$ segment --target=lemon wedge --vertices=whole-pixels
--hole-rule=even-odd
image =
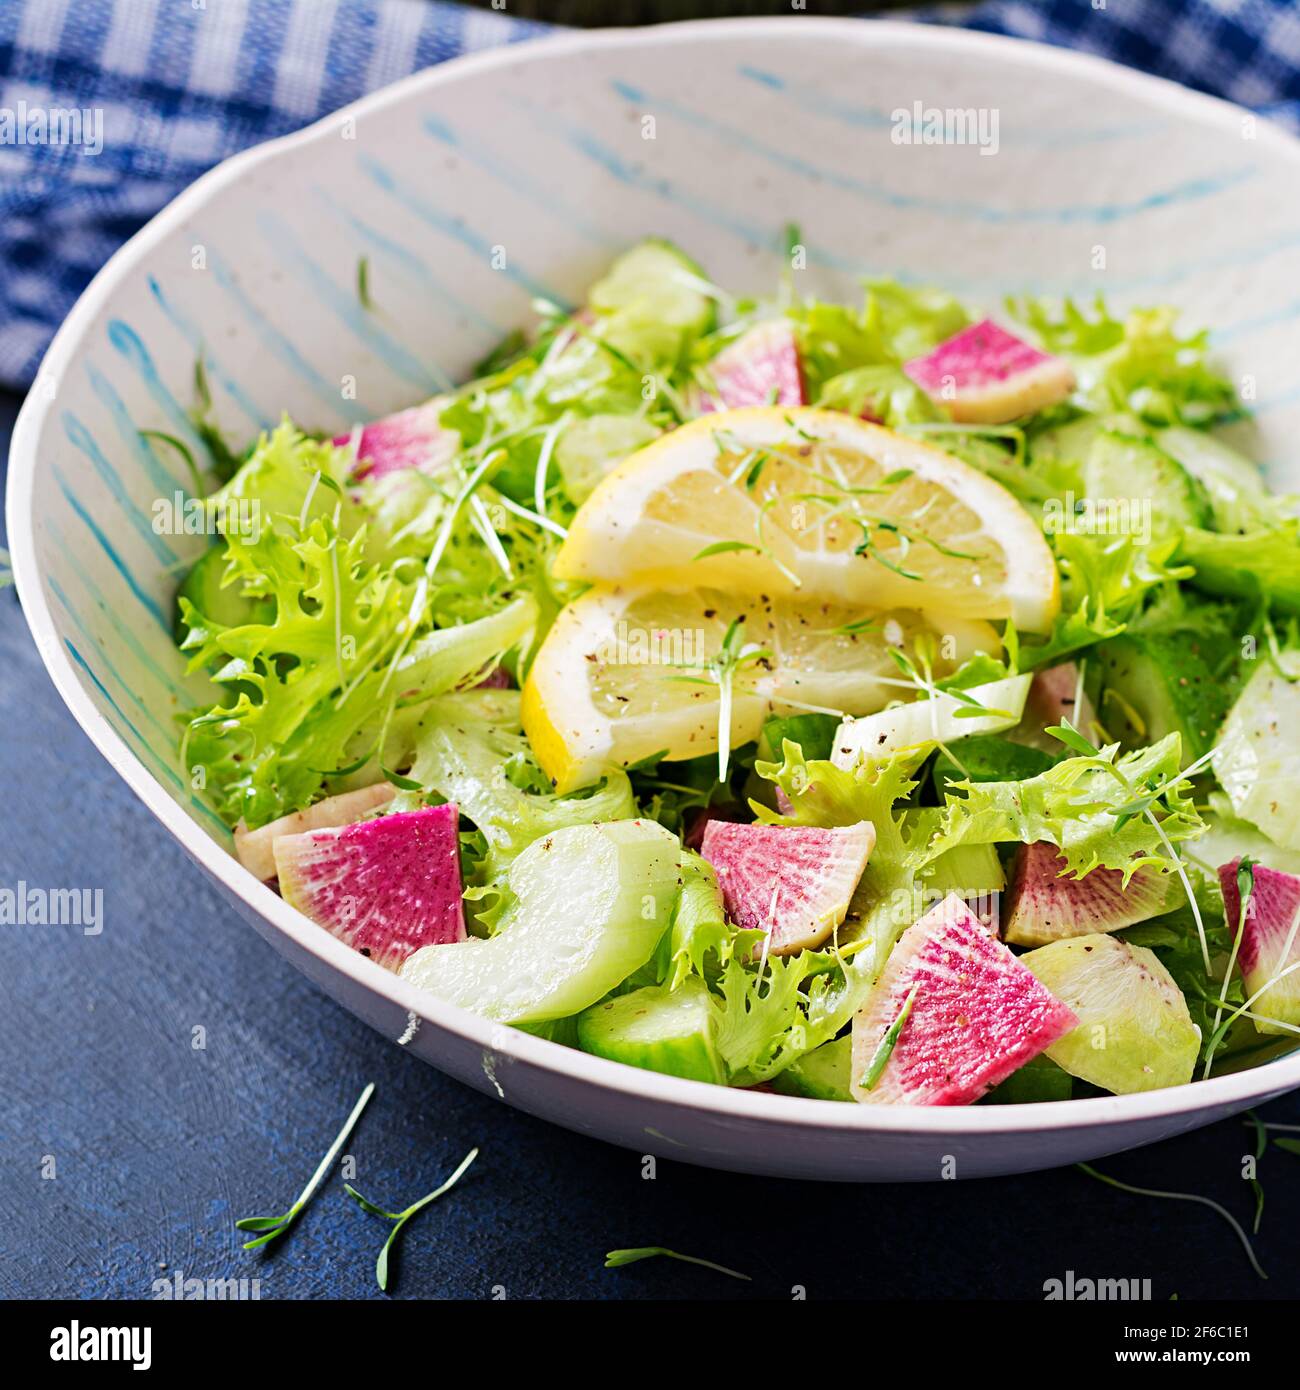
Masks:
[[[939,450],[844,413],[805,407],[757,407],[715,413],[680,427],[627,458],[601,482],[577,513],[553,567],[559,579],[682,591],[699,587],[879,610],[902,607],[967,619],[1011,619],[1024,632],[1046,632],[1059,610],[1059,583],[1054,557],[1038,525],[1003,486]]]
[[[913,658],[918,637],[925,635],[938,679],[979,651],[996,655],[1002,648],[994,628],[980,621],[930,619],[910,609],[875,612],[795,598],[768,598],[709,589],[679,592],[627,586],[596,586],[561,611],[534,661],[521,697],[522,723],[539,764],[561,793],[593,783],[610,764],[626,767],[661,753],[676,761],[718,752],[721,734],[731,749],[756,738],[770,714],[815,711],[838,715],[867,715],[916,692],[890,654],[891,646]]]

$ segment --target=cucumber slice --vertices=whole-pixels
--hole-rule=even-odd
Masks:
[[[1300,540],[1295,522],[1291,521],[1282,526],[1262,529],[1241,535],[1226,535],[1190,526],[1183,534],[1175,559],[1193,566],[1196,572],[1190,582],[1198,589],[1214,594],[1258,600],[1263,597],[1288,613],[1300,614]]]
[[[1079,1025],[1046,1049],[1046,1055],[1072,1075],[1119,1095],[1190,1083],[1200,1044],[1200,1032],[1191,1020],[1184,997],[1160,959],[1148,948],[1134,946],[1106,934],[1096,933],[1059,941],[1024,954],[1019,959],[1079,1019]]]
[[[1203,485],[1179,463],[1153,444],[1133,436],[1102,431],[1093,442],[1085,462],[1084,477],[1088,499],[1114,506],[1134,501],[1149,503],[1149,516],[1128,517],[1131,530],[1144,533],[1149,518],[1150,535],[1156,537],[1181,534],[1186,527],[1209,527],[1213,513]]]
[[[1107,731],[1129,748],[1153,744],[1172,732],[1180,733],[1187,759],[1199,757],[1211,748],[1231,704],[1230,692],[1214,658],[1226,655],[1204,640],[1186,632],[1176,635],[1123,635],[1100,644],[1096,650],[1102,673],[1100,720]]]
[[[556,446],[555,459],[568,494],[575,505],[581,505],[605,476],[627,457],[658,437],[660,430],[643,417],[603,414],[578,420],[561,435]]]
[[[807,1053],[786,1069],[773,1078],[772,1087],[782,1094],[834,1101],[853,1102],[850,1085],[852,1050],[852,1040],[850,1034],[840,1038],[824,1044]]]
[[[969,736],[1003,731],[1019,723],[1032,678],[1027,673],[963,690],[963,700],[948,692],[842,723],[835,735],[832,759],[839,767],[852,767],[861,755],[877,759],[898,750],[932,742],[946,743]],[[985,708],[989,713],[977,713],[970,700]]]
[[[515,1025],[522,1031],[575,1049],[579,1047],[577,1032],[577,1017],[571,1017],[534,1023],[522,1023]]]
[[[718,1084],[725,1083],[725,1070],[715,1048],[716,1010],[705,983],[693,975],[674,991],[662,986],[650,986],[603,1001],[584,1011],[577,1019],[577,1045],[585,1052],[656,1072]]]
[[[1245,532],[1270,523],[1277,515],[1277,504],[1265,485],[1258,465],[1211,434],[1181,426],[1173,426],[1157,431],[1154,438],[1159,447],[1201,482],[1209,498],[1215,529],[1224,532]]]
[[[274,601],[269,599],[253,600],[243,596],[237,583],[223,588],[221,582],[225,570],[226,554],[224,544],[208,549],[188,572],[178,589],[173,635],[179,645],[189,629],[181,614],[179,599],[184,598],[206,618],[224,627],[235,627],[260,620],[274,611]]]
[[[1296,770],[1300,749],[1300,679],[1291,681],[1269,661],[1263,658],[1233,706],[1220,732],[1212,767],[1236,814],[1259,828],[1275,843],[1289,850],[1300,850],[1300,800],[1296,796]],[[1283,669],[1300,677],[1300,651],[1291,650],[1281,654]]]
[[[715,322],[714,300],[701,292],[697,283],[706,280],[700,267],[670,242],[651,237],[638,244],[616,260],[605,276],[592,287],[589,296],[590,307],[602,314],[626,314],[632,318],[657,322],[677,329],[684,336],[697,336],[711,331]]]
[[[512,864],[507,878],[512,899],[493,937],[425,947],[411,955],[401,968],[401,977],[453,1004],[490,1019],[514,1023],[560,1019],[587,1009],[649,960],[672,917],[678,889],[678,839],[656,823],[645,819],[565,827],[534,841]]]
[[[1017,1104],[1051,1102],[1071,1099],[1073,1084],[1071,1075],[1045,1054],[1040,1054],[1015,1072],[985,1096],[983,1103],[994,1104],[1010,1103]]]
[[[1101,433],[1112,425],[1111,417],[1086,415],[1078,419],[1033,434],[1027,444],[1030,459],[1034,465],[1061,465],[1079,470],[1079,477],[1093,445]]]

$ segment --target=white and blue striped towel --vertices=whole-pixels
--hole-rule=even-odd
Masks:
[[[28,385],[52,334],[90,278],[121,242],[207,168],[242,148],[291,131],[402,75],[475,49],[533,37],[547,26],[435,0],[159,0],[0,0],[0,384]],[[1105,55],[1255,108],[1294,128],[1300,127],[1300,9],[1295,0],[1129,0],[1099,9],[1084,0],[990,0],[963,13],[960,22],[988,31],[1015,34]],[[100,126],[89,116],[75,139],[25,139],[34,113],[102,111]]]

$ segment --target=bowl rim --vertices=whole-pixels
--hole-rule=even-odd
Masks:
[[[984,1107],[886,1107],[854,1105],[717,1086],[621,1065],[491,1021],[426,994],[348,948],[294,909],[248,871],[169,796],[89,699],[59,638],[36,558],[34,500],[39,445],[57,394],[57,383],[121,281],[144,264],[152,250],[207,202],[255,170],[330,136],[341,121],[385,110],[418,94],[498,69],[598,50],[657,44],[726,42],[733,38],[789,38],[793,21],[807,34],[869,50],[919,47],[962,56],[992,51],[1006,61],[1101,83],[1139,96],[1150,105],[1204,125],[1238,127],[1247,109],[1092,55],[1016,38],[899,21],[793,16],[690,21],[643,28],[564,32],[468,54],[420,71],[365,96],[301,129],[230,157],[192,183],[123,245],[99,271],[56,333],[15,424],[10,450],[6,516],[14,576],[23,611],[48,674],[83,731],[144,804],[198,864],[256,915],[317,962],[414,1019],[477,1045],[487,1056],[507,1058],[622,1097],[760,1125],[795,1125],[856,1135],[899,1133],[924,1136],[976,1137],[1109,1127],[1234,1108],[1300,1085],[1300,1052],[1240,1072],[1152,1092],[1057,1102]],[[1262,117],[1257,117],[1259,142],[1273,154],[1300,165],[1300,141]],[[42,381],[55,383],[55,391],[37,390]]]

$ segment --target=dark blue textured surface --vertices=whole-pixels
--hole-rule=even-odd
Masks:
[[[0,883],[103,888],[104,932],[89,938],[68,927],[0,927],[0,1296],[147,1297],[159,1277],[260,1278],[262,1298],[377,1297],[372,1266],[388,1227],[345,1199],[337,1170],[291,1235],[263,1257],[240,1250],[233,1218],[283,1210],[297,1194],[368,1079],[378,1090],[352,1141],[357,1186],[371,1199],[398,1210],[437,1185],[472,1144],[483,1153],[460,1187],[407,1226],[394,1293],[401,1297],[537,1298],[786,1297],[800,1284],[810,1297],[1039,1297],[1052,1277],[1151,1278],[1155,1298],[1300,1296],[1300,1158],[1273,1150],[1261,1169],[1269,1201],[1257,1247],[1270,1282],[1255,1279],[1228,1227],[1202,1207],[1130,1198],[1071,1170],[992,1181],[905,1187],[823,1186],[731,1176],[662,1161],[648,1182],[638,1156],[546,1126],[448,1080],[361,1025],[310,986],[232,914],[79,731],[44,674],[12,589],[0,596]],[[1241,1170],[1253,1136],[1234,1121],[1099,1166],[1135,1184],[1211,1194],[1246,1221],[1254,1205]],[[749,1272],[752,1286],[663,1259],[605,1272],[605,1249],[659,1243]],[[1266,1108],[1270,1121],[1300,1123],[1300,1094]],[[53,1155],[56,1177],[41,1178],[44,1156]],[[206,1030],[206,1048],[191,1046],[195,1027]]]

